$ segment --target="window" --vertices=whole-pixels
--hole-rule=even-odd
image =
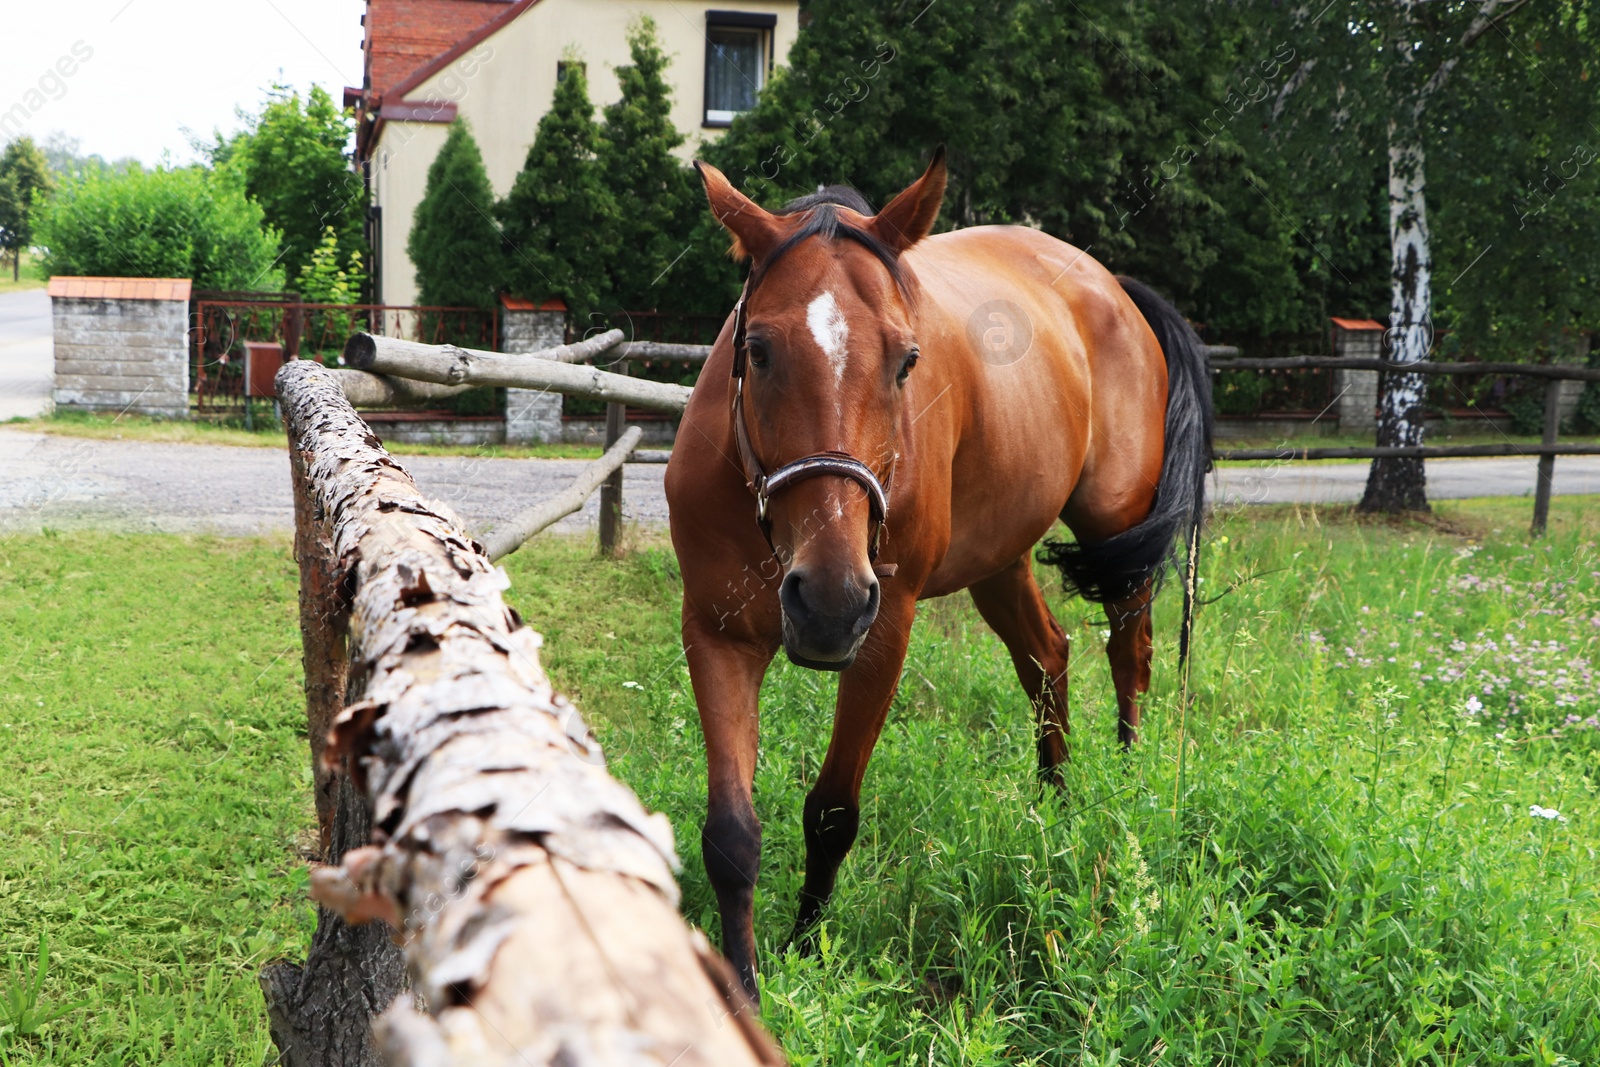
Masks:
[[[570,70],[574,69],[586,75],[586,63],[579,61],[558,61],[557,66],[557,80],[558,84],[564,82]]]
[[[727,127],[738,113],[753,109],[759,90],[765,85],[776,15],[726,11],[708,11],[706,35],[707,47],[703,122],[706,127]]]

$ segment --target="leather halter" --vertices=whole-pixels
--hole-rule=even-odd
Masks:
[[[886,488],[869,466],[846,452],[830,450],[809,455],[782,465],[768,474],[756,455],[749,437],[743,406],[743,387],[747,365],[747,349],[745,331],[746,306],[750,295],[753,274],[747,278],[734,312],[732,377],[736,386],[731,410],[736,445],[749,487],[756,499],[758,522],[769,547],[777,554],[772,540],[769,510],[770,497],[782,489],[802,481],[821,476],[843,477],[856,483],[865,491],[870,508],[869,561],[876,561],[887,515],[888,495]],[[873,569],[880,578],[892,576],[896,568],[892,565],[879,565]]]

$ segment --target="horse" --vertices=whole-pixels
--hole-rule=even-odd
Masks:
[[[1114,275],[1084,252],[1030,227],[978,226],[931,235],[947,184],[942,147],[919,178],[877,213],[850,187],[829,187],[770,213],[741,193],[713,166],[696,162],[711,211],[731,236],[732,256],[749,264],[742,294],[717,338],[684,414],[665,475],[671,535],[683,582],[682,642],[706,745],[709,790],[701,853],[720,910],[723,952],[759,1007],[753,911],[762,835],[752,801],[762,680],[780,645],[795,665],[840,674],[830,745],[804,807],[805,872],[793,937],[808,945],[858,828],[860,787],[900,678],[917,602],[966,590],[1006,648],[1038,718],[1038,771],[1057,786],[1067,751],[1069,638],[1048,607],[1034,576],[1032,552],[1059,518],[1076,540],[1046,544],[1040,559],[1059,568],[1069,589],[1108,609],[1110,662],[1123,745],[1135,743],[1152,666],[1150,603],[1187,530],[1191,577],[1185,600],[1184,650],[1211,432],[1210,380],[1204,349],[1181,314],[1148,286]]]

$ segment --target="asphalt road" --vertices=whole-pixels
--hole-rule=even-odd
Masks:
[[[0,421],[20,416],[31,417],[42,413],[50,400],[53,380],[53,343],[50,299],[43,288],[0,295]]]
[[[155,532],[209,532],[233,536],[276,533],[293,529],[287,453],[282,449],[91,440],[0,428],[0,531],[17,532],[90,527]],[[583,461],[410,456],[400,458],[425,493],[450,505],[479,534],[564,487],[584,465]],[[1366,481],[1366,464],[1286,464],[1225,468],[1212,477],[1211,499],[1226,503],[1329,503],[1358,501]],[[1428,492],[1433,499],[1531,495],[1536,470],[1533,459],[1497,458],[1428,461]],[[624,512],[629,521],[659,528],[666,525],[667,513],[662,487],[663,465],[631,465],[625,469]],[[1556,460],[1556,494],[1600,494],[1600,457],[1566,457]],[[598,521],[597,496],[556,528],[574,531],[592,528]]]

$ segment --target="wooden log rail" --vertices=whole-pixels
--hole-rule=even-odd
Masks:
[[[1600,381],[1600,370],[1576,365],[1490,362],[1445,362],[1427,361],[1402,363],[1386,360],[1315,356],[1212,359],[1209,364],[1213,373],[1232,370],[1295,370],[1318,369],[1373,370],[1434,375],[1470,375],[1474,374],[1516,376],[1561,380]]]
[[[672,414],[682,414],[691,391],[689,387],[646,380],[572,364],[537,353],[508,355],[461,348],[451,345],[432,345],[358,333],[350,338],[344,350],[345,363],[356,370],[395,378],[453,386],[492,386],[542,389]],[[616,346],[621,331],[612,331],[595,339],[596,343],[616,334],[610,345]],[[356,388],[383,388],[375,385]]]
[[[349,690],[319,758],[334,767],[371,821],[371,843],[347,851],[313,874],[312,894],[324,907],[319,926],[383,919],[401,945],[412,988],[392,998],[367,1032],[370,991],[360,967],[347,967],[328,988],[306,992],[317,970],[309,960],[298,991],[326,1017],[343,1015],[347,1030],[322,1047],[283,1048],[283,1010],[275,1014],[274,1035],[291,1064],[374,1063],[421,1065],[629,1064],[744,1065],[781,1063],[781,1056],[751,1015],[731,969],[678,917],[671,828],[606,772],[600,750],[575,707],[554,691],[538,660],[541,641],[502,601],[506,580],[447,508],[422,496],[407,473],[381,448],[345,398],[337,374],[307,360],[286,364],[276,379],[296,468],[297,514],[324,534],[297,539],[297,553],[330,581],[302,594],[308,673],[333,670],[326,639],[313,648],[318,624],[348,631]],[[341,806],[332,837],[349,839]]]
[[[569,488],[521,513],[487,535],[485,539],[485,552],[493,562],[513,552],[528,540],[560,519],[581,509],[591,495],[625,463],[633,453],[642,435],[642,428],[634,427],[622,434],[614,445],[598,460],[587,466]]]

